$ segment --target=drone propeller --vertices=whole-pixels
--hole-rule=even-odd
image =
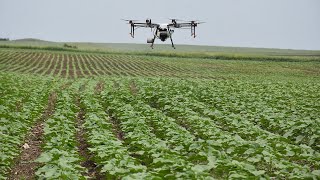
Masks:
[[[173,18],[167,18],[170,20],[183,21],[184,21],[184,20]]]
[[[179,21],[183,21],[183,20],[172,18],[167,18],[172,21],[173,24],[176,24],[178,20]]]
[[[132,24],[133,22],[140,21],[138,20],[130,20],[126,19],[122,19],[120,20],[127,21],[129,23],[127,24]]]
[[[121,19],[121,20],[126,21],[139,21],[137,20],[125,19]]]
[[[199,20],[192,20],[190,21],[186,21],[184,22],[188,22],[192,24],[202,24],[206,22],[199,22]]]

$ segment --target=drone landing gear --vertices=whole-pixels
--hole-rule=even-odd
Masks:
[[[149,39],[147,39],[147,43],[151,43],[150,47],[153,49],[154,44],[155,40],[157,37],[158,29],[156,29],[154,35],[154,37]],[[172,33],[170,29],[169,31],[169,35],[171,42],[173,48],[176,49],[174,45],[172,37]]]
[[[132,38],[134,38],[134,34],[135,28],[133,24],[131,24],[131,30],[130,34]]]
[[[152,43],[150,47],[153,49],[155,38],[154,38],[150,40],[151,42],[149,43]],[[171,35],[170,37],[171,43],[173,48],[176,49],[173,42]]]
[[[173,48],[175,49],[174,42],[173,44],[172,36],[170,31],[169,29],[169,34],[171,42]]]
[[[151,46],[150,46],[153,50],[153,46],[156,38],[156,35],[158,31],[158,29],[157,29],[154,34],[154,36],[152,40],[151,41]]]
[[[196,24],[192,24],[191,27],[191,37],[192,35],[195,39],[196,35],[196,31],[195,33],[196,29],[195,31],[197,25]]]

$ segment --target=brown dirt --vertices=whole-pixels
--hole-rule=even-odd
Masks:
[[[53,73],[55,76],[58,75],[62,61],[63,59],[62,60],[62,55],[56,56],[59,57],[55,59],[52,64],[56,64],[57,63],[56,67],[54,69],[54,66],[52,67],[53,71]]]
[[[57,97],[57,93],[53,92],[49,95],[47,107],[42,115],[38,121],[35,125],[31,130],[29,135],[26,137],[25,141],[29,146],[29,148],[25,148],[21,147],[21,151],[22,151],[20,155],[16,160],[14,165],[9,175],[9,179],[35,179],[35,173],[36,169],[39,165],[39,163],[33,161],[35,160],[40,156],[41,152],[41,146],[43,138],[43,132],[44,124],[43,122],[47,119],[53,114]]]
[[[89,62],[92,60],[86,57],[84,58],[86,67],[87,67],[91,74],[95,76],[98,75],[91,66],[91,63]]]
[[[33,60],[39,58],[37,57],[41,55],[39,54],[30,53],[28,57],[21,59],[21,61],[16,64],[19,64],[19,66],[12,68],[11,71],[19,71],[24,68],[30,65],[33,61]]]
[[[138,94],[139,90],[137,86],[134,81],[131,81],[129,87],[131,94],[135,96]]]
[[[79,77],[84,77],[84,75],[83,75],[79,66],[79,59],[78,61],[79,56],[74,56],[74,61],[76,72],[76,76]]]
[[[51,60],[52,62],[50,66],[45,73],[45,74],[49,75],[47,74],[51,74],[51,72],[54,72],[54,67],[58,60],[57,57],[57,55],[53,55],[52,59]]]
[[[124,141],[125,137],[124,139],[124,133],[121,129],[120,124],[116,118],[110,115],[108,116],[110,116],[110,120],[112,124],[113,130],[113,132],[117,138],[121,141]]]
[[[94,56],[99,60],[96,62],[99,62],[101,66],[101,67],[103,70],[104,71],[109,75],[113,75],[112,74],[110,71],[114,68],[109,67],[111,66],[109,65],[107,60],[102,59],[102,57],[98,56]]]
[[[0,70],[42,74],[52,74],[56,76],[71,78],[90,76],[108,75],[119,76],[128,76],[132,77],[139,76],[148,76],[181,77],[188,77],[192,78],[194,77],[204,79],[215,79],[217,78],[188,68],[176,65],[172,65],[162,62],[149,61],[145,58],[130,56],[112,56],[112,57],[101,55],[92,55],[82,54],[76,55],[72,54],[56,53],[51,54],[46,52],[39,53],[35,52],[18,52],[15,54],[11,54],[7,55],[9,60],[2,60],[1,64],[5,65],[0,68]],[[299,69],[306,74],[319,74],[319,72],[313,69],[307,70]],[[199,65],[199,67],[204,67],[204,65]]]
[[[103,81],[99,81],[95,87],[95,94],[100,94],[104,89],[104,82]]]
[[[83,161],[81,162],[81,166],[87,169],[88,171],[82,175],[88,176],[91,179],[105,179],[102,177],[104,177],[100,172],[100,168],[97,166],[93,160],[93,156],[89,151],[88,149],[90,146],[86,140],[85,137],[85,131],[82,125],[84,122],[85,113],[85,109],[82,107],[81,106],[80,98],[79,97],[76,99],[76,103],[79,108],[80,106],[80,110],[78,113],[76,120],[76,126],[78,130],[76,134],[76,138],[78,143],[78,151],[81,156],[82,158],[83,156]]]
[[[69,70],[69,72],[66,72],[69,74],[67,76],[70,78],[76,78],[74,77],[75,75],[72,63],[73,62],[73,58],[72,55],[70,55],[68,56],[69,60],[68,64]]]
[[[99,74],[99,73],[98,69],[96,65],[93,61],[97,61],[91,57],[88,57],[89,67],[91,65],[93,69],[94,72],[98,72],[98,75],[101,75],[103,74]]]
[[[79,61],[79,66],[82,68],[84,76],[90,76],[89,70],[88,72],[86,65],[85,67],[84,61],[85,55],[79,55],[79,59],[78,63]]]
[[[68,62],[67,57],[68,59],[67,55],[64,54],[63,56],[64,56],[63,62],[61,63],[63,63],[62,70],[60,76],[65,78],[66,76],[67,78],[67,72],[68,74],[67,70]]]
[[[41,69],[40,70],[36,69],[32,72],[35,72],[39,74],[45,73],[44,72],[46,69],[50,64],[50,62],[53,57],[52,53],[51,55],[50,53],[47,58],[43,61],[46,61],[42,63],[40,67]]]

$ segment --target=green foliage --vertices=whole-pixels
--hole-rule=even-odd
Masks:
[[[145,54],[105,53],[64,52],[23,50],[0,50],[0,72],[9,72],[29,74],[38,74],[44,76],[54,76],[68,78],[76,78],[98,76],[104,76],[111,77],[116,76],[121,77],[125,76],[136,77],[173,77],[195,79],[235,79],[250,80],[254,81],[259,80],[269,79],[277,81],[280,80],[289,81],[319,81],[320,67],[319,58],[315,57],[290,57],[293,61],[271,60],[263,60],[259,57],[241,55],[242,60],[236,60],[236,55],[227,55],[230,60],[213,59],[209,59],[202,57],[186,58],[162,56],[156,56]]]
[[[0,48],[15,49],[21,49],[36,50],[42,50],[57,51],[71,51],[67,48],[50,46],[46,47],[42,47],[26,46],[21,46],[5,45],[0,45]]]
[[[20,147],[25,137],[33,124],[40,118],[41,114],[45,107],[50,88],[49,80],[40,78],[30,78],[27,76],[18,76],[0,73],[1,85],[0,91],[1,95],[0,106],[0,176],[6,176],[13,164],[14,159],[20,154]]]
[[[77,46],[73,45],[70,45],[66,43],[63,45],[63,47],[68,48],[77,49]]]
[[[11,44],[0,44],[0,48],[7,49],[17,49],[38,50],[61,51],[84,53],[114,54],[117,55],[126,55],[145,56],[154,57],[177,58],[185,58],[200,59],[223,60],[254,61],[263,61],[286,62],[298,62],[302,61],[319,62],[320,58],[319,57],[319,52],[313,52],[309,55],[307,52],[306,56],[293,54],[293,55],[281,55],[273,54],[275,55],[261,54],[240,53],[220,52],[194,52],[184,51],[180,52],[178,51],[174,52],[158,51],[153,52],[151,51],[118,51],[110,49],[102,50],[78,49],[78,46],[65,43],[63,45],[51,46],[48,45],[44,46],[17,45]]]
[[[224,55],[202,53],[198,54],[181,54],[138,52],[125,55],[115,52],[100,54],[86,54],[76,50],[72,53],[15,50],[9,49],[0,52],[0,179],[4,179],[12,166],[14,158],[20,155],[19,150],[27,133],[42,114],[50,92],[55,91],[58,98],[51,115],[44,123],[44,137],[41,156],[35,161],[40,163],[36,173],[38,179],[85,179],[86,169],[80,165],[83,157],[78,153],[76,135],[76,119],[80,109],[84,111],[83,122],[84,137],[89,145],[88,149],[96,166],[96,170],[105,175],[105,179],[318,179],[320,175],[320,126],[320,92],[318,59],[314,57],[303,59],[295,57],[285,58],[279,57]],[[58,76],[69,73],[63,77],[78,77],[77,69],[87,76],[101,75],[118,77],[98,77],[67,80],[19,74],[20,72],[31,73],[40,72],[39,67],[57,67],[49,74]],[[33,57],[52,57],[48,63],[40,63],[33,61]],[[146,76],[164,76],[167,78],[147,78]],[[140,76],[135,78],[126,78],[122,76]],[[105,85],[98,88],[98,82]],[[64,60],[68,63],[67,67],[63,64]],[[80,104],[75,103],[80,98]]]
[[[146,166],[139,164],[137,160],[131,157],[127,149],[120,140],[115,137],[112,126],[110,120],[106,114],[103,107],[99,102],[98,98],[92,93],[92,90],[87,88],[86,92],[81,95],[82,106],[86,108],[86,117],[85,122],[83,125],[87,132],[87,139],[91,146],[89,149],[92,153],[96,155],[95,160],[97,164],[101,166],[101,172],[106,173],[108,178],[114,177],[119,177],[126,178],[143,175],[147,175],[146,170]],[[152,177],[152,175],[150,174],[147,176]]]
[[[311,168],[320,169],[319,159],[320,160],[318,132],[319,114],[319,103],[314,100],[319,98],[319,84],[289,84],[252,83],[237,81],[215,81],[211,83],[205,82],[204,84],[192,81],[176,81],[164,79],[163,80],[147,81],[139,80],[137,84],[139,85],[140,92],[138,97],[153,107],[160,110],[168,116],[174,118],[180,124],[195,134],[200,138],[206,140],[213,148],[218,149],[226,154],[231,160],[231,164],[236,165],[256,176],[260,174],[266,174],[272,177],[303,178],[311,176]],[[309,106],[298,107],[294,105],[283,105],[283,103],[291,103],[291,101],[310,104]],[[294,115],[296,119],[291,118],[291,112],[293,107],[300,109],[294,109],[299,112]],[[297,130],[295,134],[291,137],[284,133]],[[259,124],[259,119],[269,123],[268,125]],[[267,122],[262,117],[267,113],[269,118]],[[276,117],[277,122],[270,126],[270,123],[275,120],[271,116]],[[269,103],[266,99],[278,99]],[[264,98],[263,99],[260,106],[260,98]],[[280,101],[283,97],[287,101]],[[229,168],[223,167],[224,171]],[[309,118],[314,120],[308,122]],[[260,113],[259,110],[266,111]],[[314,103],[306,103],[310,101]],[[286,96],[290,97],[288,100]]]
[[[86,179],[81,173],[85,170],[79,164],[81,160],[78,153],[76,145],[75,135],[76,131],[75,124],[76,113],[78,110],[74,103],[75,98],[74,93],[79,84],[75,84],[67,89],[58,93],[58,97],[54,113],[51,118],[47,120],[44,129],[44,142],[43,149],[44,151],[36,161],[42,164],[41,168],[38,169],[36,173],[39,179]]]

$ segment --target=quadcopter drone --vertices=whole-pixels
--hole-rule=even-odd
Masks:
[[[153,34],[154,34],[153,38],[149,38],[147,39],[147,43],[151,43],[151,47],[153,50],[153,46],[156,38],[157,38],[164,42],[165,41],[169,38],[170,38],[172,46],[175,50],[175,47],[172,39],[172,35],[175,31],[172,29],[179,28],[185,29],[190,27],[191,31],[191,36],[195,38],[196,36],[195,30],[198,24],[205,23],[203,22],[193,21],[189,21],[177,22],[183,20],[174,19],[170,19],[171,23],[162,24],[156,23],[152,23],[151,19],[146,19],[146,21],[144,22],[137,22],[137,20],[123,20],[128,22],[129,25],[130,23],[131,30],[130,34],[132,38],[134,38],[134,34],[136,29],[141,27],[148,28],[154,29]]]

